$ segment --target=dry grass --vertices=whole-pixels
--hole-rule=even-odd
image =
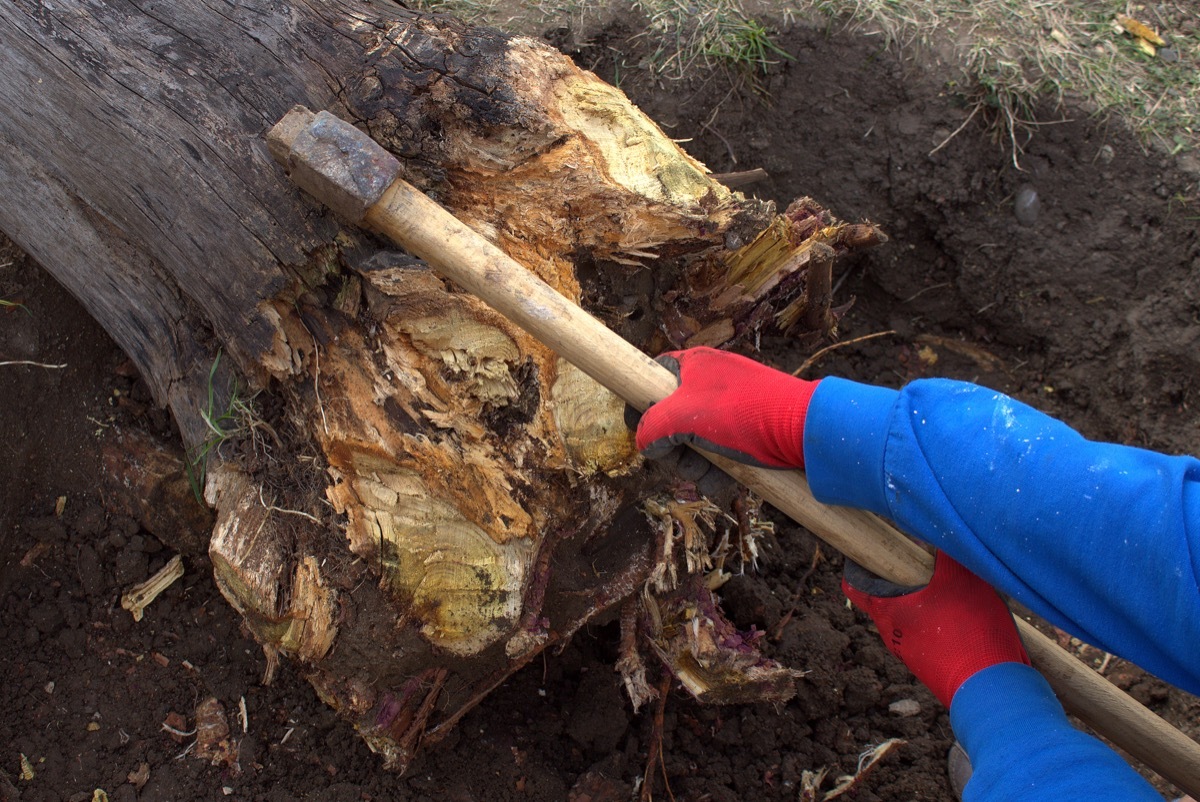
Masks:
[[[643,0],[616,0],[605,7],[637,15],[648,22],[644,36],[654,40],[653,55],[642,66],[667,81],[718,68],[736,67],[738,76],[759,74],[772,63],[789,57],[777,44],[772,30],[788,28],[797,18],[846,27],[859,33],[882,36],[888,46],[907,51],[936,47],[939,53],[952,53],[963,67],[963,78],[952,86],[1007,141],[1015,159],[1036,127],[1047,122],[1047,109],[1062,108],[1064,101],[1094,114],[1118,116],[1128,121],[1145,142],[1175,153],[1200,147],[1200,20],[1191,0],[1140,5],[1123,0],[835,0],[744,0]],[[535,36],[549,27],[565,25],[584,30],[589,13],[598,19],[600,6],[578,0],[544,0],[533,4],[499,0],[418,0],[417,6]],[[1157,30],[1170,44],[1175,60],[1148,54],[1115,21],[1123,13]]]
[[[1154,143],[1173,153],[1200,147],[1200,24],[1191,3],[1169,2],[1143,6],[1119,0],[979,0],[975,2],[879,0],[801,0],[804,9],[847,21],[853,28],[883,35],[890,44],[901,48],[939,45],[957,54],[968,79],[957,89],[989,114],[999,132],[1008,139],[1016,157],[1023,141],[1038,124],[1037,112],[1070,100],[1092,113],[1117,115],[1127,120],[1147,144]],[[1115,21],[1124,13],[1157,30],[1172,46],[1168,52],[1150,56]]]

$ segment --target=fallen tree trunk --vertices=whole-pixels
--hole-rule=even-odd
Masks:
[[[825,281],[808,281],[810,264],[825,272],[835,254],[878,241],[875,228],[840,224],[811,200],[798,201],[783,215],[714,181],[622,95],[545,45],[380,3],[179,3],[150,7],[19,1],[0,6],[4,154],[0,155],[0,227],[72,291],[132,358],[160,402],[170,407],[217,518],[209,550],[219,585],[274,660],[280,652],[299,660],[321,696],[347,716],[392,765],[404,766],[421,740],[436,739],[510,673],[593,617],[651,586],[664,600],[654,608],[722,628],[705,583],[672,581],[675,574],[708,572],[714,507],[686,487],[643,475],[618,400],[529,336],[413,259],[336,220],[298,192],[271,160],[262,134],[295,103],[326,109],[355,122],[402,159],[404,176],[513,257],[647,352],[694,344],[721,345],[799,326],[801,335],[826,336],[835,324]],[[742,658],[725,669],[695,644],[662,645],[681,621],[654,619],[634,604],[623,618],[678,663],[700,659],[713,669],[688,687],[715,700],[786,697],[791,670]],[[636,701],[649,698],[640,657],[631,646],[620,664]]]

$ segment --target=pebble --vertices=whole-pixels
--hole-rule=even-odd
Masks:
[[[921,711],[921,707],[920,703],[913,699],[906,698],[898,700],[890,704],[888,708],[890,713],[900,717],[912,717],[918,715]]]
[[[1017,189],[1014,201],[1014,213],[1017,219],[1022,225],[1031,226],[1036,223],[1040,210],[1040,201],[1037,191],[1032,185],[1025,184]]]

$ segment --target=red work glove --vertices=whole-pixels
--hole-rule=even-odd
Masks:
[[[842,587],[847,597],[874,619],[887,648],[904,662],[912,672],[948,709],[959,686],[978,671],[1002,662],[1030,663],[1009,610],[995,590],[946,554],[938,552],[934,574],[929,584],[922,588],[904,588],[877,577],[853,562],[847,561]]]
[[[649,459],[663,458],[675,445],[690,443],[738,461],[761,467],[800,468],[804,466],[803,433],[808,404],[817,383],[799,379],[741,356],[706,347],[666,353],[657,358],[680,378],[680,385],[671,395],[647,409],[637,426],[636,445]]]

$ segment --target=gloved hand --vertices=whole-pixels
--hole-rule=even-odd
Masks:
[[[802,469],[804,424],[809,401],[817,383],[802,380],[738,355],[704,347],[662,354],[658,359],[681,379],[679,388],[644,412],[637,426],[636,446],[649,458],[660,459],[678,445],[688,442],[738,461],[761,467]]]
[[[917,678],[948,708],[959,686],[980,670],[1002,662],[1030,663],[1008,608],[996,591],[945,553],[938,552],[934,574],[928,586],[907,589],[882,579],[848,560],[842,586],[848,598],[873,618],[888,649],[903,661]]]

